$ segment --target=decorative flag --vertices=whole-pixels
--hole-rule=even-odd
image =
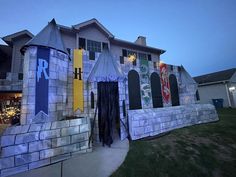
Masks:
[[[36,83],[35,102],[35,115],[36,115],[40,112],[42,112],[48,115],[48,101],[49,83],[49,61],[50,49],[46,48],[38,47],[37,52],[36,71]]]
[[[81,112],[83,112],[84,108],[83,88],[83,78],[82,74],[83,66],[82,59],[83,53],[83,49],[75,49],[74,52],[74,71],[73,88],[74,97],[73,108],[74,112],[80,109]]]
[[[160,63],[160,67],[161,83],[162,91],[163,101],[168,104],[169,102],[170,104],[170,88],[168,76],[168,72],[167,65],[163,63]]]
[[[140,58],[140,75],[141,93],[143,105],[143,108],[148,108],[150,106],[151,102],[152,98],[151,100],[151,90],[149,76],[149,70],[148,61],[149,60],[145,59]]]

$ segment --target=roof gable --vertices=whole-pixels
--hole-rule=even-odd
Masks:
[[[13,39],[14,39],[21,36],[27,36],[31,38],[35,37],[34,36],[32,33],[27,30],[23,30],[6,36],[1,38],[3,39],[2,40],[8,44],[8,45],[12,45]]]
[[[77,30],[80,30],[89,26],[93,25],[95,26],[109,38],[114,38],[114,35],[101,24],[97,19],[93,18],[93,19],[80,23],[76,25],[73,25],[73,28]]]
[[[194,78],[195,81],[199,84],[205,84],[212,83],[216,82],[229,81],[233,75],[236,71],[236,68],[231,68],[233,69],[230,69],[222,71],[212,73],[208,74],[195,77]]]

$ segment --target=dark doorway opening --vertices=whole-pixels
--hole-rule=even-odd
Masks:
[[[176,106],[180,105],[179,100],[179,96],[178,85],[176,77],[174,74],[171,74],[169,77],[170,86],[171,96],[172,106]]]
[[[151,88],[152,96],[153,104],[153,108],[163,107],[162,95],[161,91],[161,87],[160,78],[158,74],[154,72],[154,73],[151,74]]]
[[[99,132],[99,136],[100,142],[109,146],[113,143],[114,137],[118,134],[120,138],[120,122],[119,103],[118,82],[98,82],[98,88],[97,86],[98,92],[98,118]]]

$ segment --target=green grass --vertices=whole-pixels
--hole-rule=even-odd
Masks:
[[[149,140],[144,140],[132,141],[130,144],[130,149],[124,163],[120,167],[111,177],[231,177],[236,176],[236,109],[222,109],[218,111],[220,121],[212,123],[197,125],[176,130],[165,136]]]

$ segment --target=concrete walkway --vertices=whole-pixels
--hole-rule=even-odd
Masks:
[[[129,149],[129,143],[127,139],[122,141],[116,140],[111,146],[111,148],[101,146],[101,144],[96,144],[93,148],[93,152],[79,155],[67,160],[48,166],[21,173],[11,176],[12,177],[40,177],[38,176],[47,177],[107,177],[111,175],[123,162],[126,156]]]

